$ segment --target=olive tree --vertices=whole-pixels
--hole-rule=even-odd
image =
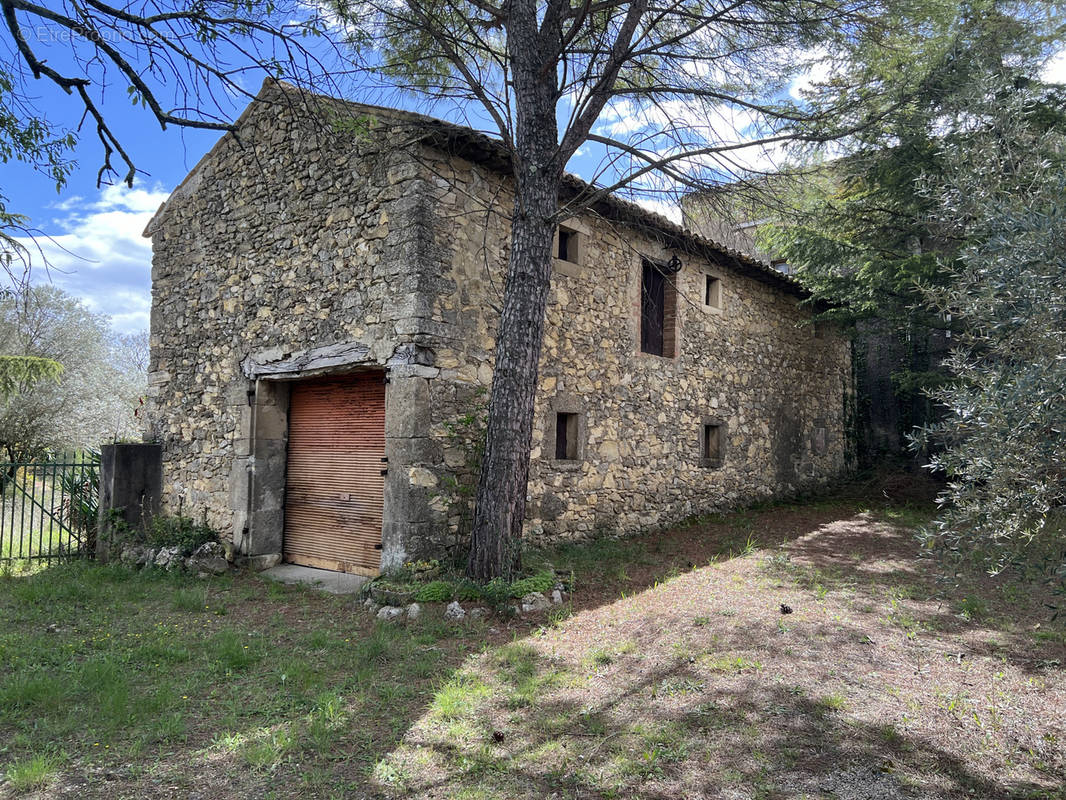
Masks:
[[[898,35],[896,55],[910,54],[904,74],[879,51],[856,50],[846,70],[854,76],[892,82],[902,75],[916,86],[907,101],[834,151],[836,157],[819,162],[817,149],[809,154],[814,162],[794,175],[775,178],[783,194],[776,208],[761,208],[749,218],[772,218],[777,223],[760,229],[762,248],[786,260],[806,287],[830,306],[824,316],[855,327],[859,461],[871,465],[904,448],[907,434],[940,414],[926,393],[951,375],[941,361],[961,321],[928,306],[921,288],[952,283],[955,254],[968,243],[953,220],[938,213],[940,198],[918,187],[939,182],[952,151],[944,149],[945,137],[976,103],[978,88],[1007,79],[1037,79],[1049,57],[1060,50],[1064,24],[1061,3],[1036,0],[1022,4],[1000,0],[970,0],[951,12],[934,15],[929,24]],[[863,356],[876,353],[868,363]]]
[[[1066,284],[1066,87],[1037,84],[1009,69],[974,87],[971,103],[951,121],[940,152],[944,176],[926,189],[937,204],[937,221],[962,242],[947,281],[923,287],[927,303],[960,324],[955,347],[946,365],[954,379],[931,394],[948,413],[943,420],[920,431],[916,441],[933,447],[931,466],[947,474],[940,519],[926,533],[926,545],[951,559],[976,561],[994,572],[1027,559],[1029,545],[1041,539],[1054,558],[1052,566],[1066,582],[1066,531],[1061,514],[1066,497]]]

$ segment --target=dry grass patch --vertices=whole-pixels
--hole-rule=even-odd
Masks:
[[[909,526],[919,513],[912,508],[867,510],[848,502],[817,507],[778,507],[631,543],[637,554],[625,567],[625,589],[618,585],[625,544],[607,543],[600,572],[610,590],[576,608],[572,616],[505,647],[473,657],[465,666],[492,689],[473,710],[466,740],[453,739],[429,716],[416,722],[391,757],[406,779],[394,796],[449,798],[472,792],[487,798],[665,798],[1062,798],[1066,765],[1061,729],[1066,706],[1061,623],[1052,623],[1032,588],[982,580],[956,592],[941,588],[928,562],[919,560]],[[722,557],[722,538],[735,555]]]

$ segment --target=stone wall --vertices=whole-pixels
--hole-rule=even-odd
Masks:
[[[908,459],[914,469],[924,462],[924,455],[911,452],[907,436],[916,428],[934,421],[936,417],[935,407],[920,389],[902,389],[897,379],[918,373],[939,372],[952,344],[943,331],[918,325],[912,326],[877,318],[853,319],[847,331],[852,343],[855,402],[851,433],[857,463],[864,467],[878,466],[887,460]],[[762,260],[789,274],[794,274],[795,267],[790,265],[777,253],[760,250],[757,241],[761,228],[778,220],[779,214],[775,209],[782,197],[802,189],[795,176],[780,175],[769,177],[756,186],[743,186],[743,191],[687,194],[682,203],[686,226],[729,247]],[[832,173],[822,173],[822,182],[832,180]],[[734,219],[731,224],[721,223],[724,214]],[[803,181],[815,181],[817,176],[807,175]]]
[[[249,554],[280,550],[287,422],[287,380],[370,367],[387,369],[384,567],[417,555],[438,555],[461,524],[459,511],[443,502],[449,476],[461,472],[465,456],[453,424],[476,408],[491,382],[494,344],[506,261],[510,190],[502,174],[419,143],[396,119],[341,127],[311,121],[278,90],[266,90],[242,119],[239,136],[227,135],[174,194],[149,227],[154,246],[150,434],[164,446],[164,506],[207,519]],[[548,311],[531,463],[527,531],[533,541],[653,528],[695,513],[791,492],[826,479],[844,469],[843,417],[849,374],[847,345],[833,334],[821,338],[795,295],[688,253],[676,278],[676,358],[639,353],[641,257],[667,260],[671,254],[655,236],[591,214],[566,222],[576,235],[580,263],[557,261]],[[579,459],[554,460],[556,413],[578,413]],[[707,421],[723,424],[725,453],[720,466],[701,460],[701,428]],[[721,279],[721,309],[703,303],[708,272]]]
[[[665,358],[640,352],[640,288],[642,257],[667,261],[672,253],[651,235],[600,217],[585,215],[564,223],[580,235],[580,264],[556,261],[547,314],[530,473],[527,536],[534,541],[650,529],[699,513],[787,494],[825,481],[845,469],[844,407],[850,388],[849,348],[842,336],[810,323],[811,315],[797,297],[741,274],[722,263],[686,255],[675,282],[678,356]],[[510,195],[505,180],[480,166],[439,156],[430,169],[435,176],[436,237],[452,246],[448,260],[456,289],[438,297],[438,316],[457,331],[436,353],[440,377],[432,383],[434,436],[441,440],[448,462],[461,463],[445,425],[476,406],[476,387],[489,388],[504,272]],[[556,412],[578,412],[581,457],[575,462],[554,459]],[[701,426],[711,421],[724,424],[725,455],[719,467],[701,461]],[[704,304],[705,275],[720,278],[721,308]]]
[[[318,107],[313,115],[283,90],[266,88],[241,119],[238,134],[225,136],[167,201],[146,232],[153,240],[153,292],[148,437],[164,444],[164,509],[192,515],[233,536],[240,548],[253,553],[280,549],[286,433],[287,380],[338,371],[390,366],[395,393],[406,391],[405,381],[419,382],[425,343],[435,339],[429,301],[438,287],[418,265],[433,258],[424,177],[402,143],[408,132],[367,115],[351,116]],[[262,536],[248,543],[249,527],[257,516]],[[392,446],[403,446],[405,437],[397,436]]]

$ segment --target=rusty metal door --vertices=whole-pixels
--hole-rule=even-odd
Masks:
[[[366,575],[378,575],[380,566],[385,460],[385,374],[376,372],[303,381],[293,384],[290,397],[288,453],[286,484],[284,558],[291,563]]]

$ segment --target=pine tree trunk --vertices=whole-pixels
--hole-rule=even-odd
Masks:
[[[496,346],[496,362],[489,407],[486,442],[477,495],[468,573],[478,581],[510,576],[519,567],[522,524],[524,517],[536,387],[551,266],[551,249],[554,225],[552,218],[557,208],[557,187],[539,185],[527,187],[517,200],[511,228],[511,249],[504,304]]]
[[[514,7],[508,31],[508,48],[512,63],[518,111],[514,130],[516,194],[511,224],[511,245],[502,313],[496,343],[496,361],[489,406],[486,441],[476,501],[468,574],[475,579],[509,578],[520,565],[522,524],[525,512],[534,405],[548,291],[550,282],[552,247],[562,170],[558,162],[555,71],[543,69],[544,36],[558,35],[538,29],[535,0],[512,0]]]

